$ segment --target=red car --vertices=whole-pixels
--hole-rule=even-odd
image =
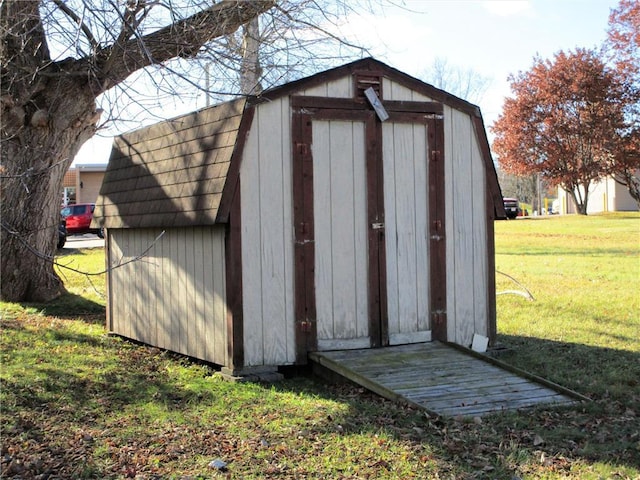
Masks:
[[[95,204],[74,204],[64,207],[61,211],[61,215],[66,221],[66,229],[68,234],[72,235],[76,234],[93,233],[97,234],[102,239],[104,236],[102,228],[98,229],[90,228]]]

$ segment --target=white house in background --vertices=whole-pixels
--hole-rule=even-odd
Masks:
[[[620,211],[639,211],[638,205],[629,193],[627,187],[618,183],[611,177],[606,177],[600,181],[591,185],[588,201],[587,212],[589,214]],[[558,198],[559,208],[558,213],[563,214],[570,214],[577,213],[577,209],[573,200],[568,192],[561,187],[558,187]],[[640,171],[635,175],[640,177]]]

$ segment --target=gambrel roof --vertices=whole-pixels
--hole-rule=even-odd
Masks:
[[[242,98],[182,116],[116,137],[94,214],[107,228],[163,227],[193,225],[211,225],[218,221],[222,199],[242,123],[246,100]]]
[[[366,58],[268,90],[258,97],[243,98],[210,107],[116,137],[94,215],[97,223],[109,228],[128,228],[209,225],[226,221],[230,204],[237,185],[241,152],[253,118],[254,105],[285,96],[343,77],[369,71],[378,73],[426,96],[471,116],[486,170],[487,186],[497,218],[504,218],[504,208],[500,189],[479,107],[421,81],[372,58]]]

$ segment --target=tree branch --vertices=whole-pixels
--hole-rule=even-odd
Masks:
[[[138,28],[151,9],[152,6],[155,6],[155,2],[149,5],[145,2],[137,3],[134,8],[126,8],[125,13],[119,13],[118,6],[115,1],[110,0],[110,3],[116,12],[117,11],[122,21],[122,27],[120,32],[113,45],[119,45],[123,44],[131,37],[136,35]],[[144,13],[138,18],[138,14],[141,10]],[[107,68],[104,70],[108,70],[108,66]]]
[[[31,73],[39,71],[43,65],[48,65],[51,60],[46,37],[40,14],[38,0],[27,0],[23,1],[0,1],[0,51],[1,79],[0,84],[3,94],[10,91],[13,98],[20,96],[29,97],[32,91],[37,91],[40,87],[39,81],[34,82]]]
[[[147,247],[144,251],[126,261],[119,260],[114,264],[109,266],[105,269],[97,272],[87,272],[76,269],[67,265],[60,264],[52,259],[53,263],[58,267],[88,276],[98,276],[112,271],[134,262],[140,261],[147,256],[156,243],[164,236],[166,230],[162,230],[156,237]],[[48,260],[50,258],[44,257]]]
[[[341,44],[351,48],[358,49],[362,49],[362,47],[347,41],[339,37],[327,30],[322,28],[319,26],[303,20],[294,18],[290,13],[280,7],[276,5],[276,8],[283,13],[284,16],[289,19],[292,24],[297,23],[304,26],[309,28],[320,32],[330,38],[337,41]]]
[[[97,51],[99,48],[99,42],[95,38],[90,30],[79,16],[72,10],[61,0],[52,0],[55,5],[64,13],[75,23],[77,24],[85,35],[91,46],[94,51]]]
[[[234,0],[224,0],[183,20],[182,20],[139,38],[134,38],[111,46],[98,51],[96,56],[99,73],[100,88],[104,91],[128,77],[133,72],[153,64],[159,64],[176,57],[186,58],[195,56],[203,45],[213,39],[233,32],[242,25],[273,7],[276,0],[256,0],[249,2]]]
[[[506,277],[524,290],[524,292],[509,290],[501,292],[497,292],[496,295],[507,294],[517,294],[523,296],[528,299],[533,301],[535,300],[533,296],[529,290],[512,276],[496,269],[496,273],[500,274]]]
[[[147,247],[144,251],[126,261],[118,260],[118,262],[109,266],[105,269],[97,272],[85,272],[63,264],[56,262],[54,256],[48,255],[39,251],[33,247],[17,232],[4,222],[0,222],[0,226],[6,233],[15,237],[21,243],[25,246],[26,250],[33,254],[35,256],[43,260],[50,262],[60,268],[68,270],[88,276],[94,276],[101,275],[134,262],[139,261],[145,258],[158,241],[164,236],[165,230],[161,231],[151,243]]]

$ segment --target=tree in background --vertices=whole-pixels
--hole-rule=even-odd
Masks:
[[[636,0],[621,0],[617,8],[611,11],[609,18],[609,27],[607,33],[606,49],[609,56],[609,60],[616,65],[618,69],[624,71],[626,76],[636,82],[640,81],[638,74],[640,71],[640,3]]]
[[[516,198],[523,203],[530,204],[533,210],[540,211],[540,205],[538,205],[538,180],[537,175],[518,176],[506,173],[499,168],[497,174],[503,197],[509,197]]]
[[[491,83],[491,79],[482,75],[471,69],[464,69],[454,65],[449,64],[447,60],[441,57],[436,57],[431,65],[421,76],[426,82],[431,84],[440,89],[445,90],[461,98],[473,103],[479,103]]]
[[[625,141],[623,147],[612,156],[609,166],[609,174],[619,183],[626,186],[630,194],[640,207],[640,36],[640,2],[633,0],[622,0],[617,8],[612,11],[609,18],[609,24],[608,35],[604,50],[608,63],[614,67],[625,87],[623,101],[628,125],[621,133]]]
[[[210,77],[217,79],[217,91],[213,87],[212,96],[215,100],[223,99],[231,86],[239,84],[243,93],[259,94],[262,89],[288,82],[363,56],[367,51],[360,46],[348,42],[340,32],[347,19],[362,12],[372,11],[384,0],[279,0],[276,7],[260,19],[256,19],[230,35],[215,39],[199,57],[203,59],[225,58],[224,62],[208,62]]]
[[[519,175],[540,174],[553,185],[559,185],[572,196],[579,213],[586,214],[591,184],[607,174],[611,158],[626,148],[627,140],[623,134],[629,127],[625,111],[625,85],[615,70],[606,66],[600,55],[592,50],[578,49],[574,52],[558,52],[552,60],[535,59],[532,70],[509,77],[514,98],[506,98],[502,113],[492,127],[495,137],[493,147],[501,167],[507,173]]]
[[[105,112],[103,116],[109,119],[99,133],[110,136],[176,115],[192,111],[200,107],[228,100],[240,94],[259,95],[262,90],[365,56],[366,49],[345,40],[340,30],[352,16],[373,10],[387,0],[277,0],[271,9],[231,33],[216,37],[200,47],[196,54],[189,58],[178,58],[139,71],[98,98],[98,103]],[[178,4],[196,0],[172,0],[173,9],[178,10]]]

